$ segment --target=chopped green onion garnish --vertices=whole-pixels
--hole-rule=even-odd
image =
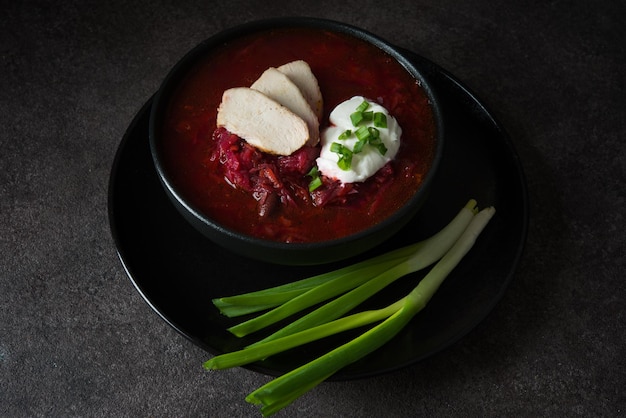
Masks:
[[[364,146],[367,142],[366,140],[360,140],[356,142],[352,151],[354,154],[359,153],[361,152]]]
[[[350,115],[350,118],[353,126],[358,126],[358,125],[362,120],[363,122],[363,112],[355,112]]]
[[[370,131],[367,126],[363,126],[361,127],[355,131],[355,134],[358,139],[362,141],[368,141],[371,135]]]
[[[340,156],[337,163],[340,168],[345,171],[349,170],[351,166],[353,152],[348,148],[341,144],[336,142],[332,142],[330,151],[336,153]]]
[[[347,130],[343,132],[338,136],[339,141],[340,140],[344,140],[347,139],[352,135],[352,131],[351,130]]]
[[[356,108],[356,112],[362,112],[366,110],[369,106],[369,103],[365,100]]]
[[[310,183],[309,184],[309,192],[313,191],[322,185],[322,181],[320,175],[319,176],[319,171],[317,166],[313,166],[309,172],[308,171],[307,176],[311,177],[312,179]]]
[[[339,168],[345,171],[348,171],[351,167],[352,158],[352,154],[347,155],[343,154],[345,155],[341,155],[339,159],[337,165],[338,163]]]
[[[363,101],[355,110],[350,116],[351,121],[354,127],[359,125],[362,121],[371,121],[374,116],[374,112],[370,111],[366,112],[365,110],[369,107],[369,103],[367,101]]]
[[[380,137],[380,132],[377,128],[373,127],[369,127],[368,129],[371,137],[370,142],[370,144],[373,139],[379,139]]]
[[[316,177],[312,179],[312,180],[309,184],[309,192],[311,192],[315,190],[321,186],[322,185],[322,181],[321,177]]]
[[[364,146],[368,143],[378,150],[381,155],[385,155],[387,151],[386,146],[381,142],[379,128],[387,128],[387,119],[385,113],[370,111],[366,111],[370,105],[365,99],[355,110],[350,116],[351,123],[355,127],[365,121],[373,121],[374,126],[360,126],[354,133],[358,140],[351,152],[347,147],[340,148],[338,143],[333,143],[330,150],[339,154],[338,166],[343,170],[347,170],[351,167],[352,154],[361,152]],[[350,138],[353,132],[347,129],[338,136],[338,140],[344,140]]]
[[[380,112],[375,112],[373,118],[373,122],[375,127],[382,128],[387,128],[387,121],[386,116],[385,114]]]

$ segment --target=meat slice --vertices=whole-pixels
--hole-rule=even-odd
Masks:
[[[242,138],[255,147],[265,152],[280,155],[290,155],[309,141],[309,128],[304,120],[286,107],[262,93],[254,89],[243,87],[237,87],[226,90],[223,94],[221,103],[218,109],[217,120],[217,126],[222,127]]]
[[[288,77],[292,82],[298,86],[307,101],[319,120],[321,120],[323,113],[323,100],[320,88],[318,82],[309,65],[305,60],[297,60],[280,66],[276,68]]]
[[[287,76],[273,67],[269,67],[250,87],[266,95],[289,109],[305,121],[309,130],[309,139],[307,144],[312,146],[316,145],[319,140],[319,120],[302,93],[296,84],[290,80]]]

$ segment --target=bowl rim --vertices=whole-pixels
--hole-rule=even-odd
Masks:
[[[279,17],[251,21],[222,30],[203,40],[183,55],[168,72],[154,95],[149,117],[149,142],[152,159],[160,181],[168,194],[200,223],[229,238],[244,243],[249,246],[261,246],[270,251],[292,252],[323,249],[329,247],[337,247],[361,240],[387,229],[398,221],[414,215],[418,203],[423,201],[436,174],[442,157],[444,145],[444,123],[438,98],[423,73],[406,57],[400,48],[395,46],[381,37],[365,29],[346,23],[330,19],[310,17]],[[218,222],[211,219],[199,209],[190,204],[184,196],[178,192],[160,159],[157,135],[160,118],[166,107],[168,96],[180,80],[210,49],[219,46],[233,38],[273,29],[304,28],[327,30],[347,34],[370,43],[392,57],[419,82],[420,86],[425,92],[431,106],[435,123],[435,136],[436,146],[431,165],[418,190],[406,203],[389,216],[369,228],[344,236],[330,240],[307,242],[283,242],[255,237],[226,227]]]

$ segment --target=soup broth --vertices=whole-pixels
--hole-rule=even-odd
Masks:
[[[260,238],[285,242],[315,242],[335,239],[361,231],[379,222],[404,205],[420,186],[433,161],[436,137],[434,116],[426,94],[417,81],[391,56],[364,41],[346,34],[306,28],[287,28],[261,32],[239,38],[216,49],[193,67],[172,96],[163,123],[163,144],[164,166],[172,182],[193,206],[227,228]],[[364,96],[381,104],[395,117],[402,128],[401,147],[396,157],[382,173],[354,186],[360,197],[340,204],[316,205],[314,201],[299,200],[297,204],[281,205],[268,216],[259,216],[257,199],[247,191],[235,187],[225,179],[219,161],[214,158],[217,109],[224,91],[233,87],[248,87],[269,67],[277,67],[293,60],[305,60],[310,66],[319,83],[324,101],[324,115],[319,128],[328,127],[328,115],[336,105],[354,96]]]

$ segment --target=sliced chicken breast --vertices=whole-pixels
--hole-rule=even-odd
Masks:
[[[321,120],[323,113],[323,100],[318,81],[307,62],[303,60],[297,60],[277,67],[278,70],[284,74],[294,83],[298,86],[302,93],[319,120]]]
[[[217,120],[217,126],[222,127],[242,138],[255,147],[265,152],[280,155],[290,155],[309,141],[309,128],[304,120],[286,107],[257,90],[244,87],[237,87],[226,90],[223,94],[221,103],[218,109]]]
[[[307,144],[313,146],[317,144],[319,140],[319,120],[302,93],[296,84],[290,80],[288,76],[279,71],[275,67],[270,67],[251,85],[251,89],[257,90],[286,107],[299,116],[306,122],[309,130],[309,139]]]

